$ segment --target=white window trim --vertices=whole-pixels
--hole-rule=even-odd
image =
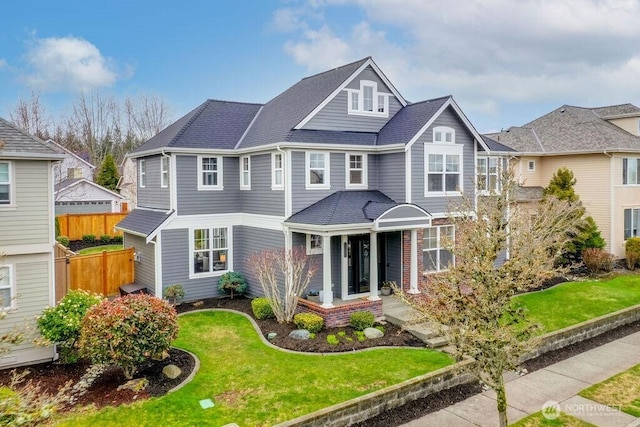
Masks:
[[[161,187],[164,188],[168,188],[169,184],[169,180],[170,174],[169,175],[170,165],[170,161],[169,157],[163,156],[161,156]]]
[[[453,230],[453,239],[455,242],[455,232],[456,234],[455,226],[451,224],[443,224],[443,225],[428,227],[429,228],[436,228],[437,237],[436,235],[437,243],[437,248],[424,248],[424,237],[423,240],[423,244],[422,248],[423,256],[424,258],[424,252],[431,251],[437,251],[436,270],[424,270],[422,274],[433,274],[438,273],[449,270],[445,269],[440,269],[440,252],[443,250],[447,250],[442,247],[441,234],[441,228],[451,227]],[[452,261],[455,266],[455,256],[456,255],[452,254]],[[425,268],[424,263],[422,268]]]
[[[367,153],[359,153],[349,152],[345,154],[345,188],[350,189],[368,189],[368,157]],[[362,160],[362,183],[351,183],[351,173],[350,156],[354,155],[361,156]]]
[[[15,185],[15,181],[13,173],[14,168],[13,167],[13,161],[8,161],[3,160],[0,163],[4,163],[8,165],[8,182],[2,184],[9,184],[9,203],[5,204],[0,204],[0,210],[10,208],[12,209],[16,207]]]
[[[623,157],[621,166],[622,174],[622,185],[626,187],[636,186],[640,185],[640,173],[638,173],[638,168],[636,165],[636,172],[637,174],[635,183],[629,183],[629,173],[628,164],[630,159],[635,160],[636,164],[640,164],[640,157]],[[625,162],[627,163],[626,176],[625,175],[625,168],[624,166]]]
[[[146,159],[139,159],[138,163],[139,171],[139,187],[142,188],[146,188]]]
[[[223,156],[214,156],[198,155],[197,158],[197,172],[198,176],[197,181],[198,185],[197,189],[200,191],[216,191],[223,190]],[[218,181],[217,185],[204,185],[202,177],[203,172],[202,165],[202,160],[205,158],[217,158],[217,169]]]
[[[10,300],[7,304],[7,301],[2,301],[0,307],[0,311],[6,311],[4,312],[12,311],[17,309],[16,286],[16,282],[15,277],[14,268],[13,264],[0,264],[0,268],[8,268],[8,279],[9,283],[8,287],[10,295]]]
[[[503,158],[498,156],[477,156],[476,161],[476,172],[475,176],[476,182],[476,188],[479,194],[483,195],[496,194],[501,193],[501,183],[500,181],[503,168]],[[478,169],[478,160],[484,159],[486,163],[486,170],[485,174],[487,179],[485,188],[483,189],[478,188],[479,181],[478,180],[479,176]],[[490,160],[495,159],[497,163],[496,164],[497,169],[496,174],[496,182],[498,188],[494,189],[487,189],[488,185],[489,185],[491,173],[489,172],[490,166]]]
[[[194,226],[189,228],[189,279],[192,279],[208,277],[217,277],[233,270],[232,255],[232,226],[212,226],[206,227]],[[213,231],[216,228],[222,228],[226,229],[227,239],[227,245],[226,252],[227,250],[226,269],[224,270],[214,270],[206,272],[195,272],[193,262],[195,249],[194,244],[194,231],[198,229],[209,229],[209,251],[213,251],[214,249],[212,245]]]
[[[527,170],[531,172],[532,172],[536,170],[536,161],[534,160],[528,160],[527,163]]]
[[[309,255],[323,254],[323,249],[324,237],[320,235],[312,234],[307,234],[306,237],[306,254]],[[313,247],[311,245],[312,241],[312,236],[318,236],[320,239],[320,247],[311,248]]]
[[[284,157],[283,153],[271,153],[271,163],[272,177],[271,190],[280,190],[284,189]],[[277,184],[276,181],[276,171],[281,171],[281,183]],[[280,167],[276,169],[276,159],[279,155],[280,159]]]
[[[424,197],[460,196],[464,190],[464,160],[463,145],[461,144],[447,143],[426,143],[424,146],[424,164],[423,168],[424,172]],[[459,155],[460,159],[460,169],[459,173],[460,177],[459,182],[459,191],[428,191],[428,154],[449,155]],[[444,171],[442,174],[445,175]]]
[[[634,228],[633,223],[633,216],[634,211],[640,211],[640,207],[625,207],[623,210],[623,219],[622,223],[623,233],[623,241],[626,241],[628,238],[633,237],[640,237],[640,236],[634,236],[632,233]],[[627,211],[628,210],[632,211],[631,212],[631,221],[630,227],[631,235],[628,237],[625,236],[625,230],[626,232],[625,223],[625,211]],[[640,224],[637,225],[640,226]],[[637,228],[639,227],[634,227]]]
[[[305,189],[330,189],[330,153],[326,152],[308,151],[305,154]],[[311,154],[319,154],[324,156],[324,182],[321,184],[311,184],[310,179],[310,158]]]
[[[369,80],[360,80],[360,89],[346,89],[348,95],[347,100],[348,114],[352,115],[356,115],[380,117],[389,117],[389,99],[391,94],[382,92],[378,92],[378,86],[377,82]],[[372,98],[373,107],[372,111],[364,111],[364,88],[365,86],[373,88]],[[384,97],[384,112],[378,112],[379,102],[379,98],[380,96]],[[358,109],[353,108],[352,98],[354,94],[358,94]]]
[[[450,145],[455,144],[455,129],[445,126],[438,126],[433,128],[433,132],[432,141],[435,144],[443,144]],[[439,132],[443,136],[443,140],[440,141],[436,140],[436,137]],[[451,135],[451,141],[446,141],[446,137],[447,133]]]
[[[240,157],[240,190],[251,190],[251,159],[249,155]],[[247,162],[247,170],[244,169],[244,164],[245,166],[244,160],[248,161]],[[247,177],[247,183],[244,182],[245,174]]]

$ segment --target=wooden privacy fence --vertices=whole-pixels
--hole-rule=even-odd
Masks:
[[[70,251],[62,252],[56,249],[55,267],[56,271],[56,302],[70,290],[84,290],[105,295],[105,296],[119,294],[119,286],[134,282],[134,247],[121,250],[115,251],[104,251],[100,253],[87,255],[77,255]]]
[[[128,213],[89,213],[87,214],[66,214],[57,216],[60,227],[60,235],[68,237],[71,240],[80,240],[85,235],[94,235],[99,238],[102,235],[110,235],[108,236],[122,235],[122,232],[113,227],[125,217]]]

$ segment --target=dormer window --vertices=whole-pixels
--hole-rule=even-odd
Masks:
[[[357,115],[368,115],[388,117],[389,103],[389,94],[378,92],[378,85],[375,81],[361,80],[359,89],[347,89],[348,95],[348,114]]]
[[[455,143],[455,131],[453,128],[440,126],[433,129],[433,143]]]

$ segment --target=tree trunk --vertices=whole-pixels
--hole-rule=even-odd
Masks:
[[[507,427],[508,423],[507,416],[507,405],[506,392],[504,384],[501,378],[499,383],[495,389],[496,392],[497,406],[499,417],[499,427]]]

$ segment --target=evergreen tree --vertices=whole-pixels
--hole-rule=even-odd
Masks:
[[[100,170],[96,178],[95,182],[100,185],[112,191],[116,191],[117,186],[119,178],[118,170],[112,155],[109,152],[105,157],[101,165]]]
[[[565,200],[571,203],[579,201],[579,197],[575,192],[574,186],[577,182],[572,171],[565,167],[562,167],[553,175],[549,184],[544,190],[544,195],[547,196],[551,195],[560,200]]]

